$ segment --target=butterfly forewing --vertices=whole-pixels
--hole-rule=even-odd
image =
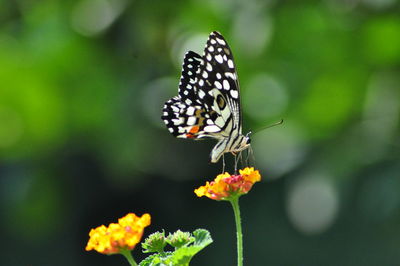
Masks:
[[[241,123],[239,89],[233,56],[229,47],[222,35],[217,32],[212,32],[209,37],[203,55],[203,60],[200,65],[199,72],[197,76],[198,92],[199,97],[202,99],[208,110],[212,110],[218,113],[219,117],[215,123],[222,135],[227,136],[241,130]],[[213,127],[210,127],[210,130],[217,130]]]
[[[190,99],[190,101],[186,101],[188,105],[196,101],[197,97],[196,75],[199,70],[199,67],[202,61],[201,56],[196,53],[192,51],[190,51],[185,54],[182,70],[181,78],[180,80],[178,94],[184,102],[186,99]]]
[[[217,32],[212,32],[210,35],[205,48],[202,61],[200,67],[200,72],[198,76],[198,85],[203,88],[203,84],[202,80],[204,80],[204,85],[207,90],[214,88],[218,89],[229,98],[235,99],[236,103],[240,101],[239,96],[239,88],[233,55],[230,48],[222,35]]]

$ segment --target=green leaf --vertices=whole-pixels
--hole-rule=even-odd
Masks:
[[[212,243],[213,241],[209,232],[210,231],[208,231],[204,229],[198,229],[193,232],[193,236],[195,237],[195,241],[193,245],[196,246],[202,246],[202,248],[203,248]]]
[[[192,246],[188,247],[183,247],[176,250],[171,258],[173,265],[185,266],[189,265],[189,263],[193,256],[201,250],[203,248],[196,246]]]
[[[193,232],[193,235],[195,239],[195,240],[192,244],[188,246],[184,246],[176,250],[173,254],[171,259],[172,259],[173,266],[174,265],[184,266],[189,265],[189,263],[193,256],[199,252],[201,250],[208,245],[213,242],[209,232],[207,230],[203,229],[198,229]]]
[[[194,242],[187,245],[182,246],[178,248],[173,252],[167,252],[162,254],[158,253],[150,256],[143,260],[139,265],[142,266],[167,266],[171,265],[176,266],[188,266],[192,258],[201,250],[205,247],[213,242],[210,234],[207,230],[203,229],[196,229],[192,234],[194,238]]]
[[[170,259],[172,252],[167,252],[162,255],[159,253],[151,255],[146,258],[139,263],[139,266],[168,266],[173,265],[170,260]]]

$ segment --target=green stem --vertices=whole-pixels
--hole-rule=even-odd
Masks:
[[[137,264],[133,258],[130,250],[126,249],[122,249],[121,251],[120,249],[120,254],[121,254],[127,259],[131,266],[137,266]]]
[[[240,211],[239,202],[239,197],[236,197],[231,200],[230,201],[232,205],[234,213],[236,226],[237,236],[237,261],[238,259],[237,265],[239,266],[243,266],[243,239],[241,223]]]

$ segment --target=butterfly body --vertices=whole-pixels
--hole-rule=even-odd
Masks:
[[[179,138],[199,139],[210,138],[219,140],[211,152],[211,162],[216,163],[224,153],[231,153],[235,155],[250,146],[250,136],[242,134],[242,121],[240,103],[239,85],[236,72],[232,53],[227,43],[220,33],[213,31],[210,35],[205,48],[203,56],[191,51],[187,52],[184,59],[182,74],[179,85],[178,95],[167,101],[164,106],[162,118],[171,134]]]

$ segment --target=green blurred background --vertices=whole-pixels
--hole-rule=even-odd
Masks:
[[[245,132],[285,119],[284,124],[253,135],[252,142],[257,166],[264,179],[241,201],[244,231],[245,265],[400,265],[400,142],[399,135],[400,93],[400,6],[397,0],[249,1],[228,0],[150,1],[110,0],[36,1],[30,0],[4,1],[0,3],[0,200],[1,265],[127,265],[123,258],[84,251],[90,228],[113,222],[129,212],[151,213],[153,222],[144,235],[164,228],[167,232],[205,228],[211,231],[215,242],[193,259],[193,265],[234,265],[236,260],[234,221],[229,204],[196,197],[192,190],[221,172],[222,165],[209,163],[209,153],[215,141],[196,142],[175,139],[169,134],[160,118],[163,103],[176,94],[183,55],[189,48],[201,54],[209,32],[219,30],[228,41],[234,53],[241,85]],[[138,247],[133,254],[139,261],[143,256]]]

